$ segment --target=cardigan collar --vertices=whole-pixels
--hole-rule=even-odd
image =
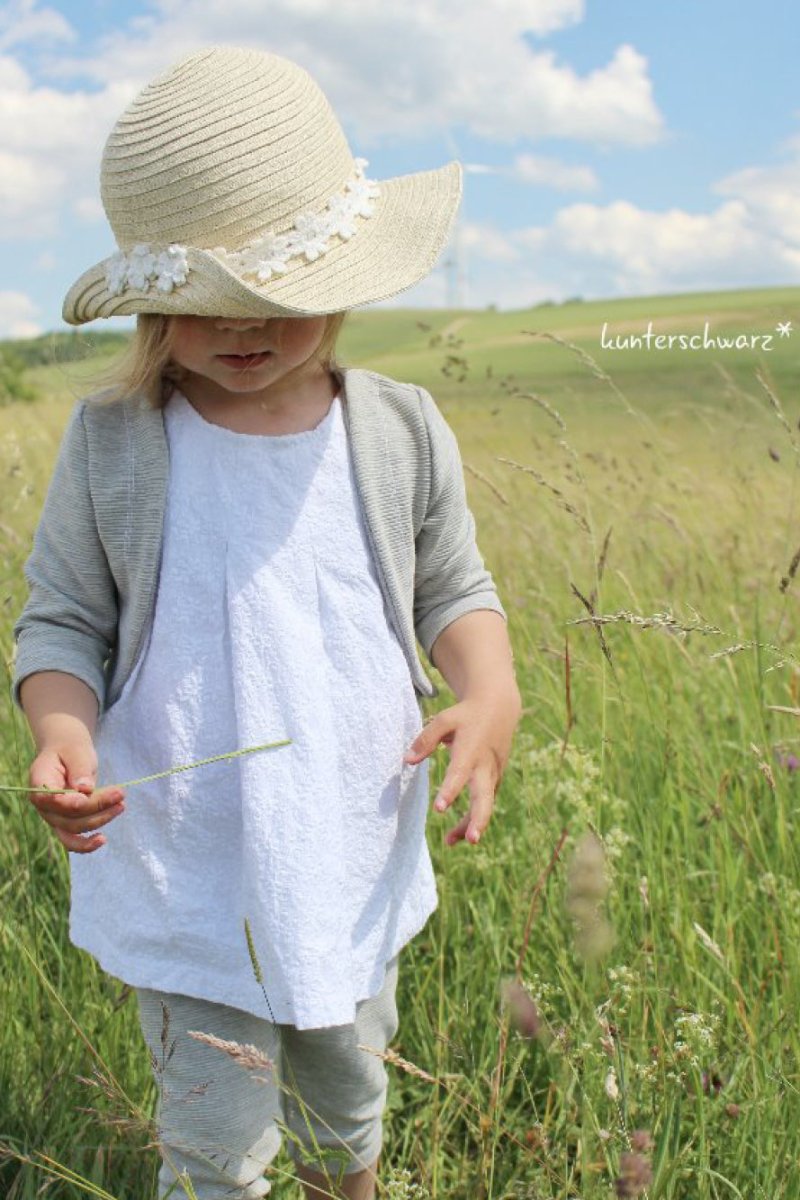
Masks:
[[[335,374],[340,381],[343,416],[348,434],[355,479],[362,504],[366,528],[389,618],[405,651],[415,684],[424,695],[437,695],[437,690],[425,672],[417,652],[413,623],[404,617],[397,563],[392,558],[391,549],[381,532],[396,525],[397,501],[393,488],[387,485],[386,466],[390,460],[388,441],[389,426],[376,374],[361,368],[335,368]],[[150,582],[154,590],[161,562],[163,518],[166,504],[169,469],[168,445],[163,409],[152,409],[140,396],[125,415],[134,477],[136,473],[136,460],[147,464],[147,486],[132,507],[130,535],[136,545],[146,544],[148,562],[153,564],[154,574]]]

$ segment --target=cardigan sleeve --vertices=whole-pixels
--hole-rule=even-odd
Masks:
[[[84,418],[85,400],[75,405],[66,427],[29,557],[23,567],[29,590],[28,599],[13,628],[15,655],[13,675],[13,701],[20,710],[19,688],[25,677],[37,671],[61,671],[77,676],[95,692],[101,710],[105,694],[104,664],[115,642],[118,617],[117,590],[97,528],[89,486],[89,456]]]
[[[431,470],[429,498],[426,513],[415,543],[414,620],[417,637],[430,661],[433,643],[445,627],[462,615],[472,610],[491,609],[506,618],[491,575],[485,567],[476,543],[474,518],[467,505],[463,468],[456,437],[431,397],[423,388],[418,389],[429,438]]]

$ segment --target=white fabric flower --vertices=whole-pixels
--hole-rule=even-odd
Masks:
[[[105,275],[107,288],[111,295],[121,295],[127,285],[127,273],[128,267],[127,256],[118,252],[108,262]]]
[[[274,276],[284,274],[303,260],[313,262],[332,249],[332,237],[347,241],[357,233],[356,217],[368,218],[374,214],[373,200],[381,194],[378,184],[364,178],[363,172],[369,161],[358,157],[355,163],[355,177],[346,183],[343,191],[330,198],[322,213],[304,212],[297,217],[291,230],[279,235],[270,229],[248,245],[234,251],[219,246],[208,252],[240,278],[255,276],[259,283],[266,283]],[[120,251],[107,262],[105,275],[107,288],[111,295],[119,295],[129,288],[147,292],[151,286],[167,294],[186,283],[190,273],[186,247],[178,244],[157,246],[139,242],[128,253]]]
[[[355,234],[356,228],[352,207],[347,197],[343,195],[336,195],[329,201],[328,206],[330,214],[329,227],[329,232],[347,240]]]
[[[243,252],[241,257],[245,261],[247,272],[256,274],[260,282],[266,282],[274,274],[285,273],[288,268],[287,264],[294,248],[289,238],[285,235],[277,235],[271,232],[254,242],[250,249]]]
[[[379,195],[379,188],[370,181],[362,179],[350,182],[347,186],[348,190],[348,198],[352,212],[356,215],[367,217],[373,215],[374,209],[371,200]]]
[[[156,271],[156,256],[152,253],[149,244],[139,244],[134,246],[128,257],[127,281],[129,286],[141,290],[148,290],[150,279],[155,277]]]
[[[308,261],[314,261],[326,253],[329,248],[327,221],[323,215],[307,213],[297,217],[294,223],[295,229],[302,239],[302,252]]]
[[[170,293],[175,286],[179,286],[186,282],[189,270],[186,248],[178,245],[173,244],[159,254],[156,260],[155,268],[157,273],[157,288],[163,292]]]

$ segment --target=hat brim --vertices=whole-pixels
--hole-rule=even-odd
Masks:
[[[100,318],[143,313],[158,313],[234,317],[323,315],[386,299],[414,285],[434,268],[448,237],[462,194],[462,167],[457,161],[440,168],[380,181],[380,196],[373,201],[373,215],[358,222],[356,234],[346,241],[339,241],[315,261],[291,266],[287,272],[261,284],[243,281],[208,250],[187,247],[188,279],[168,294],[151,287],[148,291],[129,288],[117,296],[110,293],[106,280],[107,258],[87,271],[72,286],[64,299],[63,320],[75,326]]]

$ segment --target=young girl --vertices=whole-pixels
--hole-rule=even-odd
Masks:
[[[263,1196],[284,1123],[306,1149],[340,1150],[343,1159],[342,1196],[373,1197],[388,1079],[381,1059],[358,1045],[384,1051],[398,1029],[395,995],[399,951],[422,929],[438,902],[425,836],[429,754],[444,742],[451,761],[435,807],[445,811],[468,786],[470,811],[447,834],[447,843],[476,843],[487,826],[521,709],[502,606],[476,546],[456,440],[427,391],[371,371],[336,366],[334,341],[347,309],[399,293],[429,272],[444,244],[461,192],[460,164],[377,183],[366,178],[323,94],[304,70],[274,54],[213,47],[185,59],[147,86],[116,123],[104,151],[100,190],[120,250],[81,276],[65,298],[64,319],[74,324],[118,314],[139,314],[125,385],[79,402],[71,414],[25,572],[31,595],[16,624],[15,699],[30,723],[37,751],[30,778],[33,804],[71,854],[70,938],[136,991],[145,1042],[159,1063],[160,1197],[185,1169],[200,1200]],[[269,1085],[221,1051],[189,1030],[257,1047],[275,1064]],[[423,727],[418,697],[437,694],[417,655],[416,638],[458,699]],[[113,785],[238,750],[246,753],[123,789]],[[298,1165],[308,1197],[331,1193],[324,1173]]]

